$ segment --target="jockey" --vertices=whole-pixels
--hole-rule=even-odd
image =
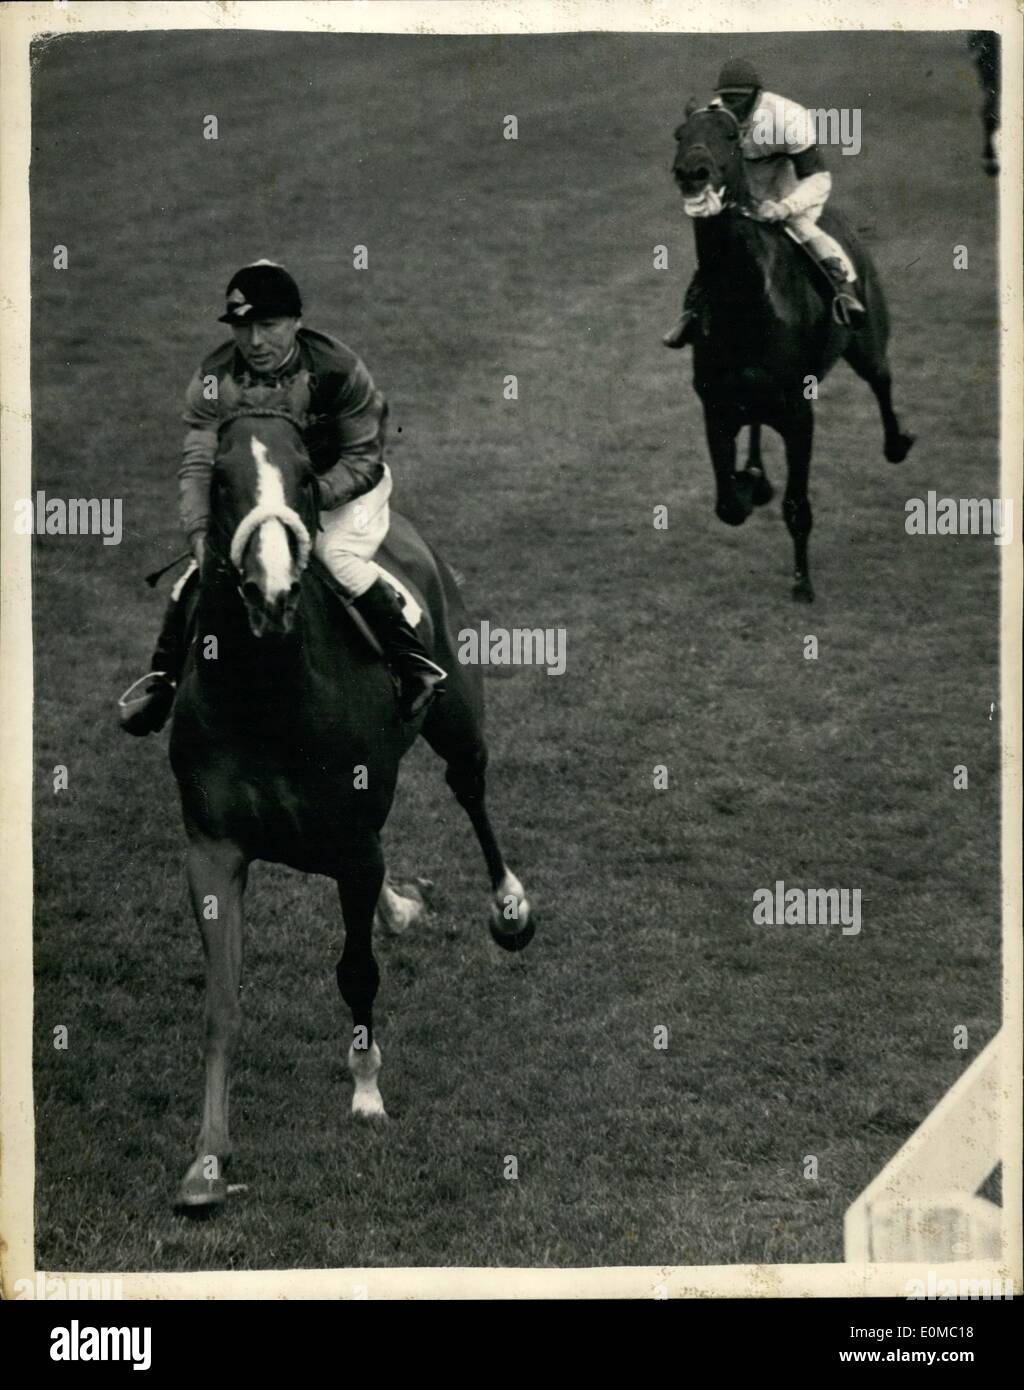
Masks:
[[[740,149],[747,164],[748,184],[756,202],[759,221],[784,222],[787,230],[812,256],[835,287],[834,315],[838,321],[847,325],[867,311],[853,290],[858,275],[849,257],[836,240],[816,225],[831,191],[831,176],[825,168],[807,112],[794,102],[765,90],[754,66],[742,60],[731,60],[723,67],[711,105],[724,107],[737,119],[740,129]],[[662,338],[666,347],[677,349],[692,341],[700,310],[701,290],[697,272],[684,299],[683,314],[677,326]]]
[[[221,384],[229,378],[241,386],[279,386],[301,372],[308,372],[311,398],[303,437],[318,479],[321,526],[313,548],[371,629],[400,685],[401,715],[410,719],[428,704],[447,674],[431,660],[404,616],[400,599],[371,560],[388,531],[392,475],[383,457],[387,404],[360,358],[338,340],[301,326],[302,302],[296,282],[282,266],[263,260],[242,268],[228,283],[226,311],[219,321],[230,325],[233,337],[206,357],[188,385],[183,418],[187,426],[179,477],[180,517],[194,560],[174,589],[147,676],[136,682],[118,703],[121,725],[130,734],[143,735],[161,729],[170,712],[186,653],[184,588],[203,563],[209,512],[210,481],[217,449],[221,391],[209,391],[211,376]],[[130,699],[139,686],[146,693]]]

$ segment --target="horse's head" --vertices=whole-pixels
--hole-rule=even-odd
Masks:
[[[304,374],[286,386],[242,389],[229,380],[221,384],[222,419],[211,487],[211,535],[220,554],[234,569],[252,633],[258,638],[266,633],[286,634],[291,630],[298,605],[301,577],[309,557],[317,523],[316,482],[302,438],[302,428],[309,401],[308,379]]]
[[[704,217],[718,215],[728,203],[744,205],[749,197],[742,153],[740,147],[740,126],[738,120],[726,106],[719,103],[693,110],[692,104],[687,110],[687,119],[674,131],[677,145],[673,168],[674,178],[683,196],[687,213],[691,216]]]

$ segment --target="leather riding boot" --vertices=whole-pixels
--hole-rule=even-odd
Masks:
[[[680,349],[693,342],[703,306],[703,298],[698,276],[695,275],[688,288],[684,299],[682,315],[676,327],[662,337],[662,341],[665,346],[674,350]]]
[[[836,289],[833,305],[833,314],[837,322],[844,326],[849,327],[854,319],[863,316],[866,312],[865,307],[853,290],[853,283],[847,280],[842,262],[836,257],[821,259],[819,263]]]
[[[176,601],[173,597],[167,605],[148,673],[133,683],[118,700],[119,723],[126,732],[135,736],[144,736],[162,729],[170,714],[186,653],[186,632],[189,606],[186,597],[195,580],[193,576]]]
[[[387,664],[398,679],[400,687],[400,711],[403,719],[408,720],[420,713],[441,690],[440,686],[448,674],[431,660],[413,628],[406,622],[401,601],[396,591],[379,577],[366,592],[352,600],[353,605],[368,625],[380,644]]]

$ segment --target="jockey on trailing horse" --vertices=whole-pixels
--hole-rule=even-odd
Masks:
[[[747,162],[748,184],[757,203],[758,220],[783,223],[788,234],[806,250],[826,274],[835,289],[834,313],[838,322],[849,325],[866,311],[853,289],[857,274],[849,257],[836,240],[816,225],[831,191],[831,177],[823,165],[808,112],[794,102],[763,89],[762,81],[752,65],[742,60],[732,60],[723,67],[711,106],[727,109],[738,122],[742,155]],[[678,349],[692,342],[703,310],[703,295],[698,272],[688,287],[679,324],[662,339],[667,348]],[[704,207],[686,210],[693,216],[707,215]]]
[[[300,373],[307,373],[312,396],[302,435],[318,480],[321,527],[313,550],[370,628],[400,685],[402,717],[412,718],[429,703],[447,674],[430,659],[403,613],[401,601],[371,560],[387,534],[392,476],[383,457],[387,404],[360,358],[340,341],[302,326],[300,291],[290,274],[277,264],[261,260],[240,270],[228,284],[226,311],[220,320],[230,326],[234,337],[206,357],[188,386],[184,419],[187,426],[179,475],[181,520],[194,560],[175,588],[147,675],[136,682],[120,700],[120,722],[129,734],[142,735],[159,730],[168,719],[186,655],[187,592],[204,562],[211,482],[220,425],[227,416],[222,387],[229,380],[242,389],[284,387]],[[146,691],[142,699],[131,697],[140,685]]]

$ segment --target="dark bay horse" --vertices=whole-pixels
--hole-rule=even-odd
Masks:
[[[838,238],[854,262],[867,315],[853,329],[835,321],[831,310],[833,288],[779,224],[759,223],[748,186],[737,121],[727,109],[714,107],[695,111],[676,131],[675,179],[684,198],[695,199],[712,191],[720,212],[694,220],[699,273],[706,300],[705,331],[698,331],[694,345],[694,387],[701,400],[717,490],[716,515],[734,527],[773,495],[760,460],[759,434],[762,423],[775,429],[784,441],[788,477],[782,510],[795,550],[794,599],[809,601],[815,597],[808,570],[808,538],[813,523],[808,487],[813,435],[813,406],[817,386],[841,356],[869,384],[878,402],[883,424],[885,458],[894,463],[904,460],[915,438],[902,430],[892,405],[891,377],[886,354],[889,327],[885,300],[873,264],[840,215],[827,207],[819,224]],[[743,425],[751,426],[752,454],[747,470],[736,470],[736,439]]]
[[[522,949],[535,927],[523,886],[504,861],[485,809],[486,748],[482,732],[483,697],[480,668],[458,662],[456,632],[468,621],[453,574],[405,519],[395,514],[377,561],[407,587],[424,612],[420,632],[426,646],[449,673],[446,693],[413,723],[400,720],[393,678],[310,556],[317,526],[316,482],[300,435],[309,383],[303,378],[288,387],[239,393],[228,382],[211,491],[211,523],[198,592],[194,639],[175,703],[170,749],[188,840],[187,878],[206,957],[206,1086],[198,1149],[178,1192],[179,1207],[214,1207],[228,1195],[223,1171],[231,1153],[228,1120],[229,1072],[241,1024],[239,993],[243,939],[243,898],[249,864],[262,858],[337,881],[346,936],[336,978],[354,1023],[348,1061],[355,1085],[351,1111],[358,1116],[384,1116],[377,1078],[382,1056],[373,1034],[372,1009],[380,978],[371,940],[374,920],[396,931],[414,923],[425,910],[416,890],[404,893],[387,883],[380,835],[395,793],[400,759],[420,733],[447,764],[446,779],[476,830],[491,878],[491,933],[506,950]]]

